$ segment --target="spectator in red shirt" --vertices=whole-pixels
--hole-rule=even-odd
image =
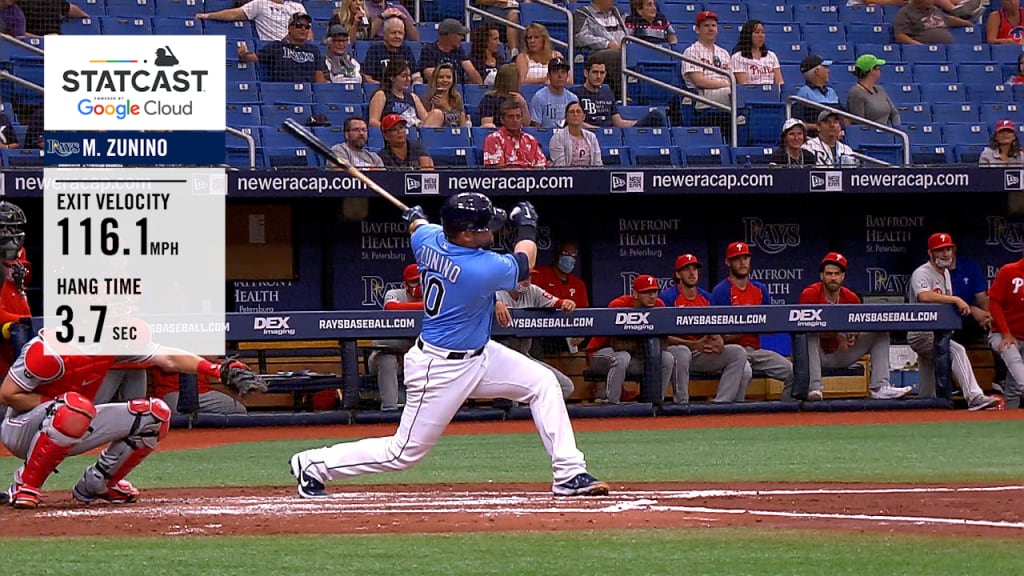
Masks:
[[[888,332],[867,332],[863,333],[809,333],[807,343],[809,358],[810,384],[807,398],[821,400],[823,392],[821,368],[846,368],[858,361],[865,353],[869,353],[871,366],[870,397],[874,399],[891,399],[902,398],[911,393],[912,387],[892,387],[889,381],[889,354],[890,338]],[[858,304],[862,301],[854,292],[843,286],[847,268],[847,258],[838,252],[829,252],[822,260],[820,266],[820,281],[807,286],[801,293],[799,303],[804,304]]]
[[[711,304],[717,306],[770,305],[770,296],[767,287],[762,283],[749,277],[751,266],[751,253],[748,245],[743,242],[733,242],[727,246],[725,261],[729,269],[729,276],[716,285],[712,292]],[[792,363],[775,351],[762,349],[758,334],[747,334],[733,334],[724,336],[725,343],[734,343],[743,346],[747,351],[748,360],[753,371],[783,381],[782,400],[794,400],[792,395],[793,371]],[[821,400],[820,396],[815,398],[808,394],[808,400]]]
[[[1004,384],[1005,408],[1020,408],[1020,398],[1024,388],[1024,362],[1021,355],[1021,346],[1024,341],[1024,259],[1004,265],[999,269],[989,289],[989,310],[992,316],[993,330],[989,338],[990,345],[994,351],[998,352],[1006,364],[1008,373]]]
[[[585,350],[591,367],[595,371],[607,371],[605,386],[599,386],[595,393],[595,401],[600,402],[605,401],[610,404],[620,404],[627,368],[632,364],[636,370],[641,367],[644,360],[641,338],[605,337],[593,337]],[[657,297],[659,286],[656,278],[649,275],[640,275],[634,280],[632,293],[615,298],[608,304],[608,308],[664,307],[664,303]],[[667,387],[671,379],[675,365],[674,356],[663,348],[661,353],[662,359],[662,391]]]
[[[484,143],[484,165],[489,167],[508,168],[544,168],[547,164],[547,160],[539,143],[534,137],[522,130],[523,120],[523,111],[519,103],[513,100],[506,100],[501,106],[502,128],[488,135]]]

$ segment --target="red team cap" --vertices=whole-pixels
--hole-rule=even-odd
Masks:
[[[1016,131],[1016,127],[1015,123],[1011,120],[1007,119],[1002,119],[997,122],[995,127],[995,131],[998,132],[1004,130]]]
[[[381,124],[381,128],[384,132],[390,130],[399,124],[407,124],[405,119],[401,116],[397,114],[388,114],[382,119]]]
[[[844,273],[847,269],[847,258],[838,252],[830,252],[825,255],[821,262],[821,265],[832,264],[839,266]]]
[[[712,11],[708,10],[707,11],[703,11],[697,14],[696,19],[696,23],[699,27],[705,20],[709,19],[713,19],[718,21],[718,17],[716,13]]]
[[[702,265],[696,256],[692,254],[686,253],[688,254],[683,254],[677,257],[675,264],[675,270],[679,270],[687,266],[691,265],[695,265],[700,268]]]
[[[930,236],[928,240],[928,251],[936,250],[941,248],[955,246],[951,236],[945,233],[935,233]]]
[[[743,255],[751,255],[748,244],[741,242],[735,242],[728,245],[726,252],[726,260],[730,260],[735,257]]]
[[[419,272],[417,264],[408,264],[403,271],[403,281],[407,281],[418,280],[419,276]]]
[[[633,280],[633,288],[635,292],[645,292],[654,290],[655,291],[659,289],[659,284],[657,279],[650,275],[641,275]]]

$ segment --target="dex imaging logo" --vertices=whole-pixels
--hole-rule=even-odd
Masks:
[[[615,316],[615,325],[623,327],[623,330],[630,331],[650,331],[654,330],[654,326],[650,323],[649,316],[650,312],[618,312]]]
[[[214,62],[208,55],[223,50],[223,41],[216,37],[194,36],[184,43],[180,36],[55,36],[55,41],[47,44],[44,66],[44,82],[50,88],[44,95],[46,111],[44,130],[188,130],[217,131],[224,130],[226,82],[225,67]]]
[[[610,191],[613,193],[644,193],[644,172],[610,172]]]
[[[1004,173],[1004,190],[1011,191],[1024,190],[1024,170],[1006,170]]]
[[[439,188],[440,174],[407,174],[405,178],[405,194],[427,194],[434,195],[439,194]]]
[[[267,317],[258,317],[254,318],[254,330],[261,331],[265,335],[295,335],[296,330],[289,326],[290,316],[269,316]]]
[[[789,315],[789,322],[796,322],[796,326],[807,327],[824,327],[828,324],[821,318],[823,309],[800,309],[790,310]]]
[[[809,191],[814,192],[842,192],[843,188],[842,171],[810,171]]]

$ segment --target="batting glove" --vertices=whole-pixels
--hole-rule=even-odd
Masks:
[[[403,213],[402,217],[405,222],[411,225],[416,220],[428,220],[427,216],[423,208],[417,205],[406,209]]]

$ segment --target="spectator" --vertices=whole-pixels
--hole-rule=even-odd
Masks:
[[[499,324],[504,327],[510,326],[512,318],[509,309],[542,308],[557,308],[566,313],[572,313],[576,307],[575,303],[570,299],[564,299],[554,296],[533,284],[530,277],[525,280],[521,281],[513,291],[499,291],[496,295],[497,300],[495,308],[496,318]],[[562,391],[563,398],[567,398],[574,392],[574,384],[570,378],[552,366],[538,359],[532,357],[530,353],[533,343],[532,338],[518,338],[510,337],[499,340],[502,344],[534,360],[552,371]]]
[[[818,136],[809,140],[803,145],[804,149],[810,151],[815,157],[815,165],[820,166],[837,166],[844,163],[849,164],[855,163],[854,150],[838,140],[842,132],[842,124],[838,115],[833,112],[823,110],[819,115],[817,121],[819,132]]]
[[[725,260],[729,270],[729,275],[712,289],[711,305],[719,306],[767,305],[771,303],[767,287],[759,281],[750,278],[751,258],[749,246],[741,241],[728,244]],[[746,349],[748,360],[753,371],[784,382],[782,400],[792,400],[793,370],[792,363],[775,351],[762,349],[758,334],[737,334],[723,336],[726,344],[738,344]]]
[[[803,147],[806,142],[806,127],[803,121],[797,118],[789,118],[783,123],[780,146],[774,153],[771,161],[771,165],[811,167],[815,165],[817,161],[815,155]]]
[[[226,414],[247,414],[247,408],[230,395],[211,388],[209,376],[196,375],[198,402],[197,413]],[[178,407],[180,396],[180,381],[178,373],[166,372],[158,368],[152,367],[145,371],[139,371],[149,376],[153,383],[153,396],[164,400],[174,414],[180,414]]]
[[[368,139],[368,127],[365,119],[357,116],[350,116],[343,122],[345,142],[332,146],[332,150],[346,163],[352,166],[360,168],[380,168],[384,166],[382,159],[377,154],[365,149]],[[332,170],[341,168],[331,165]]]
[[[255,24],[258,39],[265,41],[278,41],[288,35],[296,14],[305,14],[306,10],[301,3],[287,0],[252,0],[238,7],[225,9],[216,12],[208,13],[201,12],[196,14],[197,19],[206,19],[218,21],[238,21],[249,20]],[[313,40],[312,29],[307,27],[304,40]]]
[[[390,168],[396,168],[433,169],[434,163],[425,148],[419,141],[408,141],[407,126],[406,121],[400,116],[396,114],[391,114],[384,117],[381,123],[382,132],[385,143],[379,155],[385,167]]]
[[[974,21],[985,11],[985,7],[981,5],[981,0],[935,0],[935,4],[945,12],[953,16],[957,16],[964,19]],[[903,6],[907,4],[908,0],[847,0],[847,6],[877,5],[881,6],[885,5],[892,6]]]
[[[901,123],[899,110],[893,104],[884,87],[879,84],[879,79],[881,75],[881,68],[886,62],[870,54],[863,54],[856,59],[854,73],[857,78],[857,82],[850,90],[847,101],[847,111],[856,115],[880,124],[895,126]]]
[[[675,371],[673,377],[673,402],[679,404],[684,404],[689,402],[688,385],[691,371],[708,372],[722,372],[714,403],[742,402],[745,398],[747,388],[752,377],[752,372],[745,349],[737,344],[725,344],[722,335],[710,334],[702,336],[668,336],[668,350],[675,359]],[[676,295],[674,307],[709,306],[711,295],[698,287],[701,263],[692,253],[678,256],[675,263]]]
[[[33,111],[29,118],[27,129],[25,146],[28,147],[43,149],[44,145],[44,110],[42,106]]]
[[[434,43],[427,44],[422,47],[420,62],[423,79],[429,79],[433,74],[434,68],[443,63],[451,64],[456,73],[456,83],[461,84],[469,83],[478,84],[483,84],[482,78],[462,49],[462,42],[470,30],[458,21],[453,19],[445,19],[438,26],[439,39]]]
[[[518,23],[520,13],[518,0],[476,0],[475,3],[485,11],[513,22]],[[519,31],[510,27],[506,29],[507,46],[514,55],[519,49]],[[493,23],[487,25],[492,27],[499,32],[500,38],[500,30]],[[487,77],[483,70],[478,68],[481,74]]]
[[[624,19],[629,35],[652,43],[666,45],[675,45],[678,41],[676,31],[665,15],[658,11],[655,0],[630,0],[631,14]]]
[[[621,42],[628,32],[623,16],[615,5],[614,0],[594,0],[590,4],[577,9],[574,13],[574,39],[576,48],[589,51],[588,60],[605,63],[608,75],[608,82],[614,94],[621,94]]]
[[[585,114],[579,102],[574,100],[567,105],[564,112],[566,127],[562,130],[555,132],[549,144],[549,149],[553,167],[598,167],[603,165],[601,150],[596,136],[590,131],[583,129]]]
[[[579,258],[578,246],[574,243],[569,241],[563,241],[555,246],[553,253],[554,261],[550,264],[538,267],[533,282],[548,292],[562,298],[572,299],[578,307],[584,308],[589,307],[589,300],[586,286],[580,277],[574,274]]]
[[[20,147],[20,145],[11,118],[6,111],[0,110],[0,148],[15,149]]]
[[[471,32],[470,58],[474,67],[479,73],[483,80],[483,84],[493,85],[499,68],[506,62],[500,51],[501,42],[499,28],[492,23],[483,22]]]
[[[353,42],[360,40],[370,40],[370,25],[365,3],[365,0],[342,0],[340,6],[334,10],[329,22],[329,26],[339,25],[346,29]]]
[[[1013,85],[1024,84],[1024,50],[1018,57],[1017,60],[1017,67],[1016,74],[1010,78],[1010,80],[1006,83]]]
[[[910,0],[908,4],[902,7],[896,15],[893,25],[893,30],[895,42],[903,44],[952,44],[954,40],[948,28],[971,26],[971,22],[958,17],[948,15],[935,5],[935,0]]]
[[[362,79],[360,63],[348,51],[350,36],[349,30],[341,25],[335,24],[330,26],[326,40],[328,46],[326,58],[326,72],[331,83],[361,83]]]
[[[759,20],[750,20],[742,26],[739,35],[739,40],[733,49],[730,61],[730,68],[734,73],[737,84],[762,85],[770,83],[780,87],[783,83],[780,63],[776,54],[767,48],[765,26]]]
[[[566,88],[569,77],[570,64],[564,58],[553,58],[548,64],[548,85],[536,92],[530,101],[530,115],[532,119],[531,125],[544,128],[554,128],[563,126],[565,118],[565,111],[568,103],[578,101],[577,96]]]
[[[384,26],[383,42],[371,44],[367,51],[363,64],[363,76],[365,82],[382,82],[385,74],[385,70],[390,62],[400,59],[407,63],[411,70],[416,70],[416,62],[412,50],[405,42],[405,30],[400,20],[390,19]]]
[[[1001,0],[1001,8],[989,14],[986,21],[986,41],[991,44],[1021,44],[1024,40],[1024,8],[1020,4],[1020,0]]]
[[[21,38],[26,36],[26,18],[22,8],[15,3],[15,0],[0,0],[0,32],[12,36]]]
[[[289,22],[288,31],[281,39],[270,42],[261,47],[256,53],[249,52],[247,44],[243,42],[239,43],[237,50],[240,62],[259,62],[262,80],[272,82],[315,83],[327,82],[326,74],[327,70],[325,61],[321,56],[319,49],[311,43],[307,43],[312,24],[312,18],[304,13],[294,13]]]
[[[549,34],[545,26],[535,22],[526,27],[525,33],[526,49],[516,57],[515,61],[519,74],[520,85],[527,84],[544,84],[548,82],[549,64],[551,60],[556,58],[563,59],[562,54],[553,48]]]
[[[25,36],[41,36],[61,33],[61,25],[64,19],[81,19],[86,18],[90,16],[76,5],[64,0],[16,0],[17,5],[23,13],[25,20]]]
[[[602,127],[666,127],[667,121],[664,110],[656,108],[639,120],[625,120],[618,111],[616,98],[609,87],[604,84],[606,77],[606,65],[602,62],[588,60],[585,66],[584,83],[569,88],[577,96],[586,115],[585,126],[589,128]]]
[[[501,111],[502,119],[502,127],[486,137],[484,144],[484,165],[489,167],[504,168],[545,168],[547,162],[539,142],[531,135],[522,130],[523,120],[523,110],[518,102],[506,100],[502,105]]]
[[[996,167],[1015,166],[1024,166],[1024,154],[1021,150],[1020,142],[1015,123],[1007,118],[996,122],[995,131],[987,146],[982,152],[979,158],[979,165]]]
[[[428,113],[423,125],[427,127],[461,127],[470,125],[460,90],[455,85],[455,71],[451,64],[446,62],[435,67],[429,83],[429,88],[427,92],[427,100],[424,105]]]
[[[397,59],[389,62],[384,73],[384,77],[379,89],[374,92],[369,101],[369,118],[370,126],[379,127],[383,117],[390,114],[397,114],[404,118],[409,126],[417,126],[427,117],[427,113],[419,97],[411,91],[412,77],[409,65],[405,60]]]
[[[870,354],[871,373],[869,386],[870,398],[882,400],[902,398],[913,392],[911,387],[892,387],[889,380],[889,359],[890,337],[888,332],[866,332],[862,333],[809,333],[807,343],[810,377],[808,400],[821,400],[823,395],[822,368],[845,368],[855,363],[866,354]],[[860,304],[861,300],[854,292],[843,286],[847,269],[847,258],[838,252],[829,252],[822,260],[819,269],[820,281],[807,286],[800,294],[799,304]]]
[[[393,411],[398,409],[399,391],[399,375],[403,364],[399,359],[415,344],[413,339],[393,339],[389,340],[376,340],[371,344],[375,349],[370,355],[367,362],[370,373],[376,375],[380,394],[382,411]],[[406,266],[403,270],[401,287],[389,289],[384,295],[383,310],[395,310],[416,311],[423,310],[423,298],[418,266],[414,263]]]
[[[644,359],[644,351],[641,338],[597,336],[591,339],[586,349],[591,369],[607,373],[604,386],[598,386],[595,392],[595,401],[618,405],[622,399],[625,377],[629,367],[640,368]],[[609,308],[641,308],[664,307],[665,305],[657,295],[659,286],[657,279],[649,275],[640,275],[634,279],[632,293],[617,297],[607,304]],[[672,377],[675,366],[674,356],[663,348],[661,352],[661,390],[666,389]]]
[[[696,16],[697,30],[697,40],[682,53],[686,57],[721,69],[730,70],[730,55],[725,49],[715,44],[718,34],[718,17],[713,11],[703,11]],[[730,104],[731,85],[728,77],[698,65],[683,61],[682,76],[688,89],[698,93],[705,98],[721,104]],[[724,133],[728,131],[728,113],[698,101],[695,105],[697,126],[721,126]]]
[[[366,12],[370,22],[370,38],[379,40],[385,32],[385,23],[392,19],[402,23],[404,31],[404,37],[414,42],[420,40],[420,33],[413,18],[405,7],[400,3],[387,0],[370,0],[366,4]]]
[[[912,273],[908,287],[909,303],[928,303],[953,304],[964,317],[971,313],[971,307],[953,292],[949,267],[952,263],[954,243],[950,235],[943,233],[931,234],[928,240],[928,261],[920,266]],[[984,395],[978,384],[965,347],[951,338],[949,352],[952,358],[952,371],[967,401],[969,410],[984,410],[998,405],[998,399]],[[910,331],[907,335],[908,344],[918,354],[919,374],[919,397],[936,397],[934,333],[930,331]]]
[[[1020,346],[1024,339],[1024,292],[1019,289],[1024,279],[1024,259],[1007,264],[999,269],[989,291],[993,328],[989,340],[991,349],[997,353],[1007,366],[1007,375],[1003,385],[1005,397],[1005,409],[1020,409],[1020,397],[1024,392],[1024,361],[1021,356]]]
[[[529,107],[519,90],[519,81],[518,70],[514,64],[504,64],[499,69],[492,89],[483,95],[478,107],[481,127],[502,127],[501,111],[503,104],[507,101],[513,101],[521,106],[523,115],[523,124],[528,125],[532,122],[529,113]]]
[[[814,102],[837,108],[841,107],[837,91],[829,85],[831,61],[822,59],[819,55],[813,54],[801,60],[800,69],[806,83],[798,89],[797,96]],[[794,106],[794,115],[804,121],[809,132],[817,130],[816,120],[820,112],[818,108],[798,103],[800,106]]]

